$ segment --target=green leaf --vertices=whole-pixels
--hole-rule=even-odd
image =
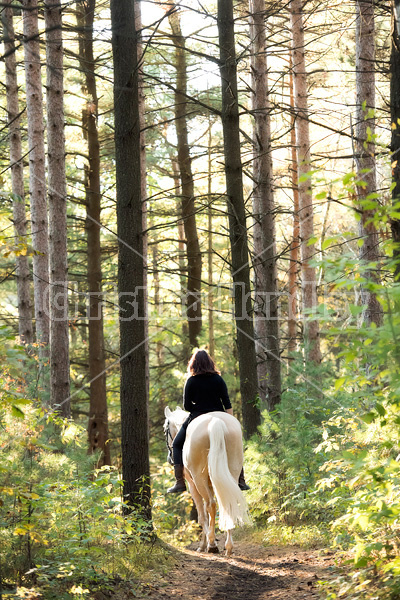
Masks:
[[[343,178],[343,184],[346,185],[355,177],[355,173],[353,172],[349,172],[351,173],[347,173]]]
[[[335,382],[334,386],[335,390],[339,390],[342,387],[346,380],[346,377],[339,377]]]
[[[13,404],[11,408],[11,412],[14,417],[23,419],[25,416],[24,412],[17,406]]]
[[[321,246],[321,249],[324,250],[328,248],[334,240],[333,238],[328,238],[324,240]]]
[[[357,316],[363,312],[364,308],[365,307],[357,305],[351,304],[349,306],[350,314],[351,312],[352,316]]]
[[[369,412],[361,416],[361,418],[365,423],[370,424],[374,421],[377,417],[376,413],[373,412]]]
[[[386,414],[386,410],[381,404],[377,403],[375,407],[376,410],[380,416],[384,416]]]
[[[312,236],[312,237],[308,239],[307,244],[307,246],[310,246],[314,244],[318,241],[318,238],[314,236]]]

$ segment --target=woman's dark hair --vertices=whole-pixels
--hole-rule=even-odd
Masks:
[[[197,350],[192,356],[189,361],[188,366],[188,372],[191,376],[202,374],[220,374],[220,371],[216,367],[214,361],[208,353],[204,350]]]

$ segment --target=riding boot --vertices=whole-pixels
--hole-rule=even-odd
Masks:
[[[251,489],[247,484],[245,480],[243,466],[242,469],[240,473],[238,482],[239,488],[243,491],[245,491]]]
[[[181,464],[176,464],[174,466],[176,482],[175,485],[167,490],[168,493],[181,493],[185,491],[186,491],[186,487],[183,474],[184,466]]]

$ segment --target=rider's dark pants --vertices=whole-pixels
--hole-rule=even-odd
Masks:
[[[172,447],[173,453],[173,461],[174,465],[179,465],[177,464],[183,465],[183,446],[185,441],[187,428],[192,419],[190,415],[185,421],[177,434],[174,439]]]

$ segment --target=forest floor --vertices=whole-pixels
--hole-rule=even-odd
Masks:
[[[56,579],[51,588],[42,585],[0,593],[0,600],[76,600],[80,599],[93,600],[181,600],[322,600],[328,594],[318,585],[319,581],[327,582],[335,576],[335,555],[321,546],[317,549],[307,549],[291,545],[265,545],[250,530],[237,533],[232,556],[228,558],[224,554],[224,535],[220,534],[217,538],[220,554],[197,553],[198,542],[194,542],[185,547],[176,547],[158,539],[157,546],[159,552],[139,576],[126,578],[116,575],[103,584],[99,582],[95,586],[78,584],[72,587],[70,582]]]
[[[229,559],[223,554],[209,554],[196,552],[196,542],[184,549],[178,550],[174,549],[171,558],[171,568],[166,575],[160,576],[156,582],[146,584],[146,591],[137,597],[154,599],[237,600],[287,600],[313,599],[322,598],[317,583],[320,579],[324,581],[331,579],[334,560],[333,554],[318,550],[306,550],[294,547],[265,546],[251,541],[241,540],[235,542],[233,554]],[[223,536],[219,537],[219,548],[223,551]]]

